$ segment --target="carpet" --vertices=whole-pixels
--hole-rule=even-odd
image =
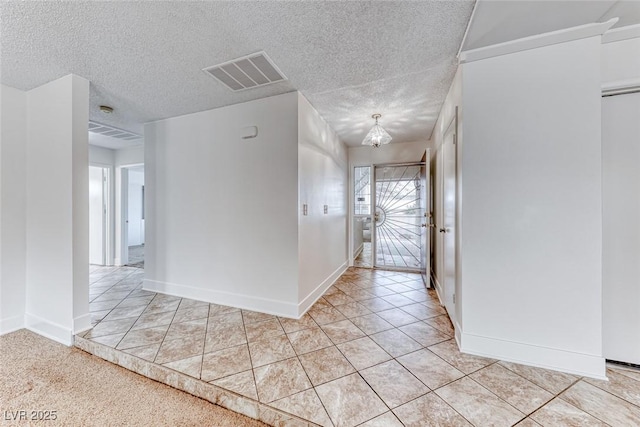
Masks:
[[[24,426],[31,425],[106,426],[264,426],[264,424],[126,370],[75,348],[67,347],[26,330],[20,330],[0,337],[0,425]]]

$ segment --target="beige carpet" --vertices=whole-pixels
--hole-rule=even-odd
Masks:
[[[264,424],[131,372],[74,348],[69,348],[28,331],[22,330],[0,337],[0,425],[24,426],[33,424],[44,425],[94,426],[263,426]],[[20,414],[20,410],[27,411],[26,415],[30,420],[33,411],[56,411],[57,419],[53,421],[10,421],[12,417]]]

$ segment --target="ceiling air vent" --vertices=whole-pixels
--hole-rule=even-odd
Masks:
[[[286,80],[286,78],[265,52],[259,52],[220,64],[202,69],[203,71],[210,75],[230,89],[235,92],[259,87]]]
[[[119,139],[128,141],[137,139],[141,139],[141,135],[126,131],[110,126],[91,121],[89,121],[89,131],[94,133]]]

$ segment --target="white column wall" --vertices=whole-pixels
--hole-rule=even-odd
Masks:
[[[0,150],[0,334],[8,333],[23,327],[26,296],[25,284],[26,276],[26,138],[27,125],[26,104],[27,97],[26,92],[2,85],[0,89],[0,115],[1,119]]]
[[[26,273],[27,293],[25,322],[27,327],[43,335],[69,345],[73,339],[73,333],[90,327],[88,304],[88,118],[89,81],[73,75],[69,75],[29,91],[27,95],[28,128],[27,135],[27,150]]]
[[[145,187],[146,205],[145,288],[152,290],[260,311],[295,317],[298,312],[298,179],[298,135],[297,92],[155,122],[145,125]],[[258,133],[256,138],[242,140],[243,128],[257,125]]]
[[[348,267],[347,241],[348,217],[347,201],[348,197],[348,171],[347,150],[336,134],[320,115],[302,95],[298,93],[298,171],[299,205],[297,210],[299,221],[298,239],[299,255],[299,302],[298,315],[302,315],[332,284]],[[303,215],[302,204],[308,205],[308,215]],[[326,215],[323,211],[326,204],[328,209]]]
[[[464,145],[462,152],[462,253],[461,264],[463,317],[462,351],[601,378],[605,374],[602,353],[602,238],[600,70],[600,36],[485,59],[463,65]]]

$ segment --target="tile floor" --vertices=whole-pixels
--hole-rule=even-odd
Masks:
[[[363,244],[363,249],[359,255],[354,259],[354,266],[357,267],[368,268],[372,267],[371,261],[372,259],[372,255],[371,242],[364,241]]]
[[[419,275],[366,269],[349,269],[299,321],[141,290],[142,269],[91,267],[90,304],[94,327],[83,336],[87,339],[182,373],[323,426],[512,426],[640,426],[640,372],[616,368],[608,369],[609,382],[581,378],[566,374],[463,354],[458,351],[453,337],[453,328],[433,291],[424,288]]]

